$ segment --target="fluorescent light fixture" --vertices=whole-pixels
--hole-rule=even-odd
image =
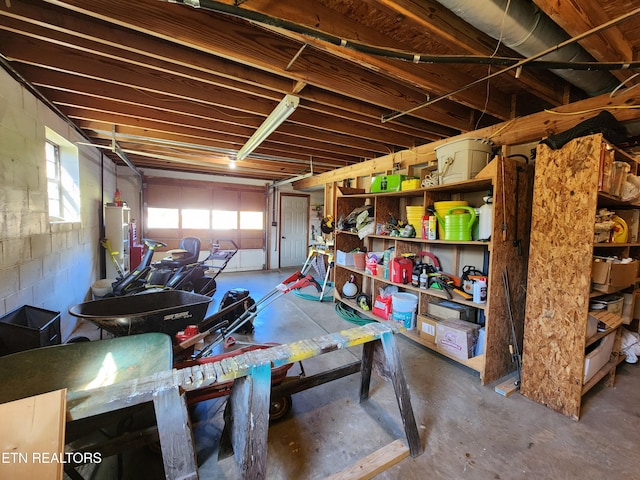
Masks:
[[[240,161],[244,159],[250,154],[275,130],[291,115],[298,105],[299,101],[299,97],[292,95],[286,95],[273,111],[239,151],[236,156],[236,160]]]

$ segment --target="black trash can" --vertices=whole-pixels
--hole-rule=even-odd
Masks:
[[[25,305],[7,314],[0,319],[0,356],[45,346],[61,344],[60,321],[60,312],[51,311],[31,306]]]

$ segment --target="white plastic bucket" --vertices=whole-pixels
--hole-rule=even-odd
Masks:
[[[104,297],[112,292],[112,284],[116,281],[113,279],[102,279],[98,280],[91,285],[91,289],[92,295],[94,299],[99,299]]]
[[[418,296],[410,293],[400,292],[392,295],[392,318],[397,321],[402,322],[407,330],[415,328],[416,313],[418,301]]]

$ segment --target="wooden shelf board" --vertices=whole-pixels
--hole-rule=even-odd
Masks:
[[[602,243],[596,243],[594,244],[594,248],[607,247],[611,248],[614,247],[639,247],[640,243],[634,242],[636,243],[618,243],[608,242],[604,242]]]
[[[481,179],[473,179],[465,181],[416,189],[393,192],[385,192],[343,195],[343,197],[354,198],[368,198],[380,196],[397,197],[415,197],[422,196],[426,192],[447,192],[464,193],[484,190],[490,188],[493,182],[493,178],[483,178]]]
[[[598,332],[590,337],[586,340],[585,347],[587,347],[602,338],[613,332],[619,325],[613,328],[608,328],[604,331],[600,332]],[[620,317],[620,318],[622,322],[622,317]]]
[[[402,241],[418,243],[433,244],[449,245],[451,246],[468,245],[484,247],[488,247],[490,244],[490,242],[482,241],[457,241],[435,240],[430,240],[422,238],[416,238],[392,237],[388,235],[368,235],[367,238],[373,238],[387,240]]]
[[[598,192],[598,207],[640,207],[640,204],[636,203],[632,203],[624,201],[619,197],[615,196],[602,192]]]

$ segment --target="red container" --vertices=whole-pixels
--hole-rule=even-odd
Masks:
[[[390,278],[391,282],[398,283],[407,284],[411,282],[412,273],[413,267],[413,263],[410,259],[403,257],[396,257],[391,261]]]

